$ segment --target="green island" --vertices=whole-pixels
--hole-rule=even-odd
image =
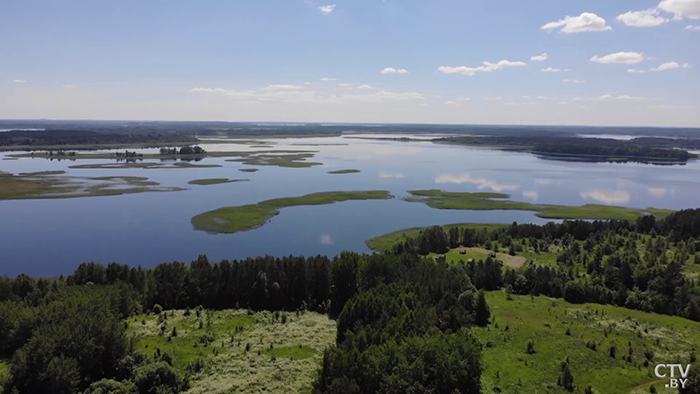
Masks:
[[[448,192],[436,189],[430,190],[414,190],[408,192],[413,196],[405,199],[406,201],[424,203],[433,208],[442,209],[477,210],[519,210],[536,211],[538,217],[554,219],[590,219],[607,220],[611,219],[632,220],[649,213],[656,215],[662,218],[674,211],[651,208],[643,210],[631,208],[594,204],[588,204],[581,206],[572,206],[537,204],[507,200],[511,195],[503,193],[479,192],[475,193],[465,192]]]
[[[273,166],[295,168],[306,168],[321,165],[324,163],[305,161],[315,156],[311,153],[294,153],[292,154],[259,154],[237,159],[230,159],[225,161],[236,162],[240,162],[246,165],[259,166]]]
[[[242,168],[237,171],[252,173],[260,171],[258,170],[260,169],[252,168]]]
[[[330,174],[344,174],[359,173],[362,171],[355,169],[345,169],[341,170],[331,171],[327,172]]]
[[[232,233],[250,230],[261,226],[271,218],[279,213],[280,208],[305,205],[320,205],[351,200],[384,199],[392,198],[388,191],[335,191],[309,194],[304,196],[273,199],[260,202],[256,204],[221,208],[203,213],[193,217],[191,221],[195,229],[215,233]]]
[[[62,159],[78,160],[83,159],[95,160],[100,159],[132,160],[146,160],[150,159],[169,160],[181,160],[185,161],[200,160],[205,158],[246,157],[254,157],[257,155],[266,155],[269,157],[285,157],[289,155],[312,155],[318,151],[308,150],[269,150],[247,151],[207,151],[198,146],[186,146],[179,149],[175,148],[160,148],[160,153],[139,153],[127,150],[96,153],[90,153],[60,150],[54,150],[38,151],[26,153],[15,153],[7,156],[11,158],[25,158]]]
[[[174,169],[197,168],[217,168],[223,166],[216,164],[195,164],[188,162],[160,163],[162,162],[119,162],[115,163],[85,164],[68,166],[72,169],[118,169],[131,168],[154,169]]]
[[[18,175],[23,176],[40,176],[57,175],[61,175],[66,173],[66,171],[60,170],[57,170],[53,171],[44,171],[25,173],[21,173]]]
[[[188,182],[188,184],[197,185],[211,185],[229,183],[241,182],[250,180],[246,179],[238,179],[218,178],[210,178],[206,179],[202,179],[192,180]]]
[[[0,172],[0,200],[27,199],[58,199],[107,196],[112,196],[150,192],[162,192],[181,191],[186,189],[175,187],[160,187],[158,182],[149,181],[147,177],[121,176],[97,177],[47,176],[46,172],[42,172],[15,176]],[[100,181],[96,185],[93,181]]]

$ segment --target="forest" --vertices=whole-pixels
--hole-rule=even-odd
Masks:
[[[117,133],[103,133],[87,130],[78,130],[58,129],[56,130],[13,130],[4,132],[0,132],[0,147],[24,146],[29,147],[33,146],[76,145],[115,144],[152,143],[154,144],[165,143],[189,143],[198,141],[195,137],[168,133],[133,133],[129,134]]]
[[[543,225],[517,224],[480,230],[433,227],[396,245],[384,254],[364,255],[345,251],[332,259],[324,256],[275,258],[270,256],[212,263],[203,255],[191,263],[163,263],[150,270],[116,263],[106,265],[82,263],[72,275],[51,280],[27,277],[0,278],[0,358],[10,361],[10,372],[4,384],[4,393],[180,393],[188,388],[191,376],[174,370],[170,354],[159,352],[149,355],[135,351],[134,339],[127,335],[124,319],[144,313],[159,314],[172,310],[198,310],[247,309],[251,311],[314,311],[330,315],[338,323],[336,345],[326,349],[313,390],[317,393],[481,393],[482,345],[472,332],[474,327],[491,327],[491,310],[483,291],[501,290],[509,295],[545,295],[577,304],[586,302],[679,316],[700,322],[700,287],[694,278],[683,274],[686,267],[700,263],[700,210],[683,210],[657,221],[652,215],[632,221],[568,221]],[[449,263],[425,257],[429,252],[441,253],[459,245],[504,249],[515,255],[522,250],[557,251],[556,263],[549,266],[529,263],[518,269],[507,268],[497,259]],[[699,381],[696,373],[684,394],[697,393]]]
[[[700,149],[700,139],[681,139],[642,137],[628,140],[619,140],[608,138],[584,138],[565,136],[518,135],[520,136],[499,136],[477,137],[472,136],[440,138],[432,141],[437,142],[471,145],[521,147],[531,149],[534,153],[555,154],[575,156],[599,156],[617,158],[650,158],[686,161],[695,156],[682,149]]]

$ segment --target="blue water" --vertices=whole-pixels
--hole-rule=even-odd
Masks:
[[[511,194],[514,200],[548,204],[580,205],[589,203],[678,209],[697,207],[700,188],[700,163],[694,161],[682,166],[656,166],[647,164],[566,162],[547,160],[525,153],[418,142],[373,141],[334,137],[330,138],[275,139],[273,148],[251,148],[238,144],[204,145],[209,151],[282,150],[318,150],[312,161],[323,162],[323,166],[308,168],[287,168],[256,166],[261,171],[254,173],[239,172],[238,168],[252,168],[237,162],[226,162],[224,158],[206,159],[200,163],[222,164],[221,168],[171,169],[67,169],[72,164],[104,163],[104,160],[52,161],[40,159],[0,160],[0,171],[15,173],[65,169],[71,177],[145,176],[167,187],[187,187],[186,191],[72,199],[0,201],[0,273],[13,276],[23,272],[37,277],[71,273],[80,262],[93,261],[101,263],[117,262],[148,267],[167,261],[190,261],[202,253],[213,259],[236,259],[260,255],[334,255],[343,250],[369,251],[364,243],[366,239],[401,228],[462,222],[543,223],[533,212],[436,210],[423,204],[403,201],[409,190],[437,188],[452,191],[494,191]],[[285,208],[267,224],[255,230],[233,234],[210,234],[192,229],[191,216],[216,208],[254,203],[271,198],[294,196],[323,191],[387,189],[398,198],[390,200],[352,201],[320,206],[305,206]],[[252,181],[208,186],[187,185],[189,180],[221,177]],[[328,171],[347,168],[360,169],[360,174],[330,175]],[[318,146],[296,146],[313,143],[346,145]]]

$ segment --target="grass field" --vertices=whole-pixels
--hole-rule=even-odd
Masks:
[[[0,359],[0,394],[3,392],[3,386],[6,381],[9,377],[10,367],[9,361],[4,360]]]
[[[323,315],[312,313],[297,314],[285,312],[275,314],[268,312],[249,314],[242,310],[231,310],[212,312],[203,311],[199,318],[193,310],[189,317],[185,316],[185,311],[167,311],[168,317],[167,321],[155,315],[139,316],[128,319],[129,332],[137,338],[137,349],[151,356],[159,349],[173,356],[173,367],[184,374],[191,373],[191,389],[187,392],[192,394],[207,393],[310,393],[312,383],[317,374],[325,347],[334,343],[336,334],[336,323]],[[199,359],[203,369],[195,373],[189,365],[195,365]],[[168,340],[174,327],[178,335]],[[166,325],[165,334],[160,336],[162,324]]]
[[[461,261],[467,262],[470,259],[474,259],[474,261],[482,261],[487,259],[491,251],[482,248],[472,247],[469,248],[463,247],[452,249],[444,254],[447,262],[454,263]],[[524,257],[519,255],[513,256],[506,253],[496,252],[496,259],[503,261],[505,267],[517,268],[521,267],[528,260]],[[438,255],[432,252],[429,256],[434,257]],[[460,254],[460,250],[465,250],[465,254]]]
[[[422,231],[429,227],[414,227],[412,228],[402,229],[375,237],[365,241],[366,245],[371,249],[379,252],[386,251],[399,242],[405,241],[406,237],[415,237]],[[485,229],[489,230],[507,226],[510,224],[490,223],[456,223],[442,226],[445,231],[449,231],[450,228],[455,227],[477,229]]]
[[[345,169],[343,170],[330,171],[327,173],[332,174],[346,174],[355,173],[359,173],[362,171],[355,169]]]
[[[351,200],[386,199],[393,197],[386,191],[339,191],[337,192],[328,192],[316,193],[298,197],[291,197],[268,200],[255,204],[233,207],[225,207],[203,213],[193,217],[191,221],[195,229],[206,231],[210,233],[232,233],[249,230],[261,226],[268,220],[279,213],[278,208],[305,205],[320,205]]]
[[[519,210],[536,211],[539,217],[551,219],[591,219],[608,220],[612,219],[627,220],[634,220],[647,213],[655,214],[660,218],[667,216],[674,211],[662,209],[649,208],[642,210],[632,208],[592,204],[580,206],[546,205],[540,205],[516,201],[506,200],[511,195],[500,193],[447,192],[440,190],[433,189],[429,190],[414,190],[408,192],[413,196],[405,200],[412,202],[422,202],[433,208],[442,209],[483,210]]]
[[[489,292],[486,297],[492,313],[492,323],[486,328],[475,328],[474,331],[484,345],[483,353],[485,370],[482,376],[483,393],[519,393],[524,394],[547,393],[568,393],[557,384],[561,363],[568,358],[577,394],[590,385],[599,394],[649,393],[649,384],[654,383],[659,393],[678,393],[664,388],[664,383],[654,376],[653,367],[660,363],[687,363],[692,349],[700,344],[700,324],[681,318],[641,312],[617,307],[592,304],[573,305],[562,300],[544,297],[514,296],[511,302],[503,292]],[[527,354],[527,344],[532,340],[534,345],[535,354]],[[616,358],[611,358],[609,350],[612,344],[617,348]],[[646,351],[654,352],[650,359],[645,367]],[[596,350],[586,347],[594,343]],[[624,359],[631,354],[631,362]]]
[[[236,182],[249,181],[246,179],[239,179],[217,178],[209,178],[207,179],[200,179],[189,181],[188,184],[197,185],[213,185],[227,183],[232,183]]]

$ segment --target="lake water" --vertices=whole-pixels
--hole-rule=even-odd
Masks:
[[[51,161],[43,159],[0,160],[0,171],[15,173],[65,169],[72,176],[145,176],[167,187],[186,187],[186,191],[72,199],[0,201],[0,273],[12,276],[22,273],[38,276],[69,274],[82,262],[116,262],[149,267],[168,261],[190,261],[200,254],[207,254],[211,260],[236,259],[261,255],[334,255],[343,250],[370,252],[363,242],[369,238],[406,227],[464,222],[543,223],[533,212],[436,210],[423,204],[403,201],[409,190],[437,188],[452,191],[493,191],[511,194],[514,200],[551,204],[577,205],[595,203],[645,208],[650,207],[677,209],[697,207],[700,188],[700,162],[692,161],[685,165],[668,166],[628,163],[596,163],[547,160],[528,153],[420,142],[379,141],[337,137],[266,139],[271,147],[255,148],[245,144],[223,143],[202,145],[209,151],[312,150],[317,153],[311,160],[325,165],[308,168],[283,168],[268,166],[249,166],[219,158],[206,158],[199,163],[222,164],[221,168],[167,169],[69,169],[69,165],[103,163],[107,160]],[[247,232],[214,235],[192,229],[191,216],[216,208],[256,203],[262,200],[326,191],[386,189],[398,198],[389,200],[352,201],[320,206],[304,206],[284,208],[264,226]],[[188,181],[202,178],[248,179],[252,181],[208,186],[187,185]],[[338,169],[359,169],[362,173],[337,175],[326,173]],[[239,172],[239,168],[260,168],[256,173]]]

